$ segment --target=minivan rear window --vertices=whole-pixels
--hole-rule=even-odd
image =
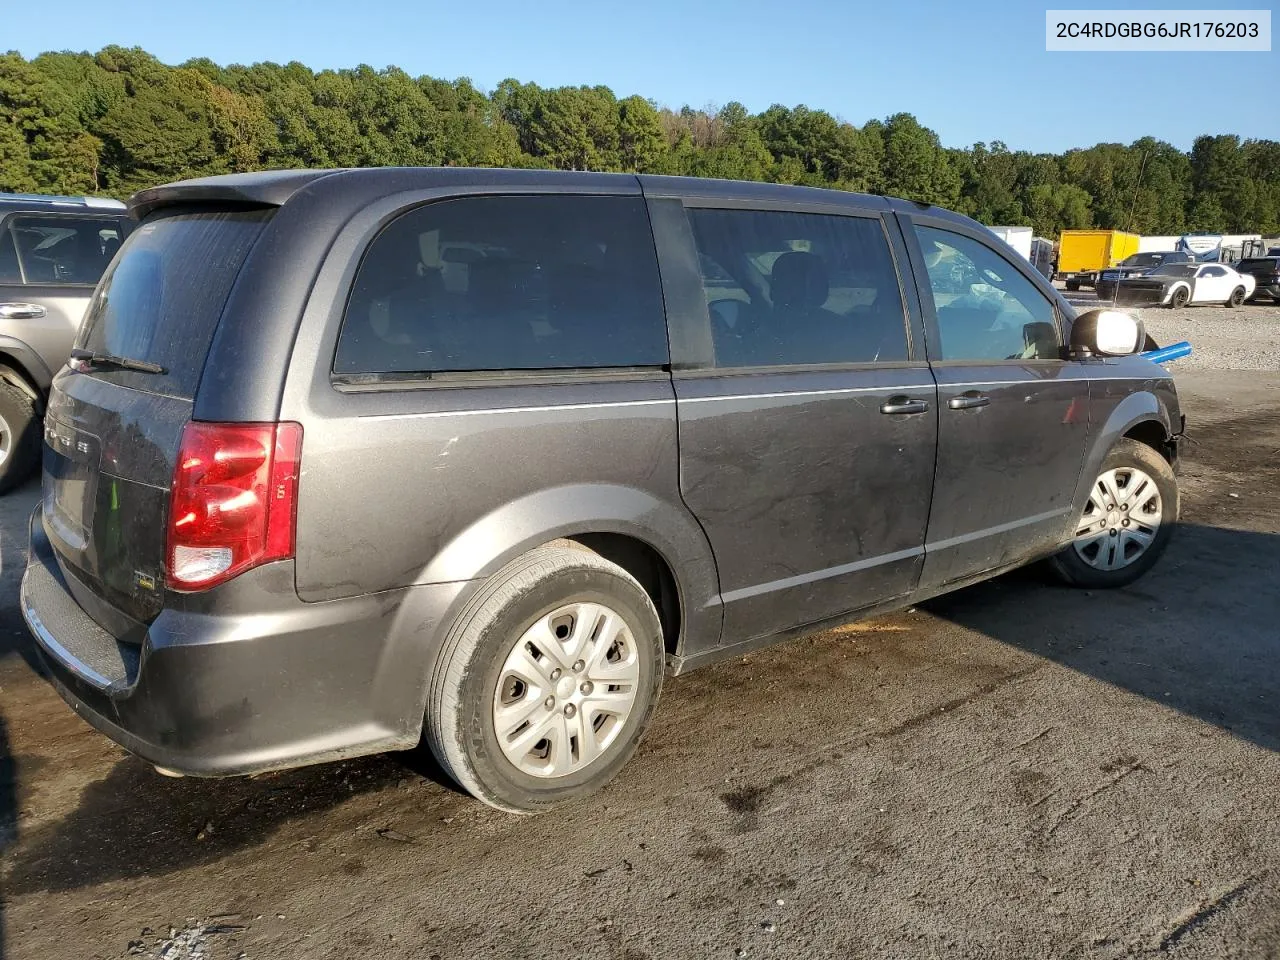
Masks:
[[[426,205],[399,216],[375,238],[362,260],[349,300],[334,363],[336,375],[389,374],[415,378],[450,373],[662,366],[669,361],[665,321],[655,250],[644,204],[640,198],[580,195],[463,197]]]
[[[155,374],[104,366],[94,368],[92,375],[138,389],[191,399],[194,395],[220,317],[238,273],[275,208],[244,210],[177,210],[143,221],[130,235],[96,289],[76,341],[79,348],[160,365],[166,372]]]

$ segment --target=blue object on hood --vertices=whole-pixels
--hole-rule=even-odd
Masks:
[[[1192,353],[1192,345],[1185,340],[1156,350],[1143,353],[1143,356],[1155,363],[1162,364],[1188,356]]]

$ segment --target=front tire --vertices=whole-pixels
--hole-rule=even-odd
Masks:
[[[426,741],[444,769],[466,790],[485,803],[510,813],[535,813],[599,790],[626,765],[649,723],[661,689],[664,650],[660,620],[650,596],[628,572],[593,552],[566,541],[532,550],[493,575],[462,612],[446,640],[433,677],[425,723]]]
[[[1079,291],[1081,286],[1080,282],[1077,280],[1067,280],[1065,283],[1065,287],[1067,291],[1074,292]]]
[[[1169,462],[1149,446],[1123,437],[1106,457],[1075,531],[1073,542],[1049,560],[1049,566],[1061,580],[1071,585],[1086,588],[1113,588],[1128,585],[1144,575],[1157,561],[1168,545],[1179,515],[1179,489]]]
[[[41,424],[34,403],[28,394],[4,380],[0,380],[0,495],[25,482],[34,472],[39,463]]]
[[[1170,309],[1180,309],[1186,307],[1190,300],[1190,292],[1188,288],[1179,286],[1181,287],[1176,288],[1170,298],[1169,305]]]
[[[1232,308],[1241,306],[1246,301],[1246,291],[1244,287],[1237,287],[1232,293],[1225,305]]]

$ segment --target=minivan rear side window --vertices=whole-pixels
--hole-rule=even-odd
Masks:
[[[741,367],[905,361],[909,358],[903,301],[886,233],[879,218],[756,210],[691,208],[688,213],[696,244],[711,321],[716,367]]]
[[[87,310],[76,346],[87,350],[158,364],[166,371],[161,375],[105,366],[94,368],[92,375],[131,387],[193,399],[218,323],[238,273],[275,208],[247,210],[188,210],[163,213],[135,227],[99,284]]]
[[[429,376],[442,373],[663,366],[669,359],[662,297],[654,246],[644,203],[639,197],[542,195],[458,198],[424,205],[398,217],[374,239],[363,259],[354,282],[337,348],[333,372],[340,375],[389,374]]]

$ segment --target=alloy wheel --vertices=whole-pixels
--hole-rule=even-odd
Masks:
[[[1097,480],[1077,529],[1073,544],[1076,553],[1086,564],[1100,570],[1116,570],[1130,565],[1143,555],[1154,541],[1163,516],[1163,504],[1158,486],[1148,474],[1136,467],[1121,467],[1104,472]]]
[[[618,612],[599,603],[573,603],[560,607],[539,619],[522,634],[505,659],[494,694],[492,713],[497,741],[506,759],[522,773],[541,778],[559,778],[577,772],[602,757],[624,728],[635,705],[640,679],[640,655],[630,627]]]

